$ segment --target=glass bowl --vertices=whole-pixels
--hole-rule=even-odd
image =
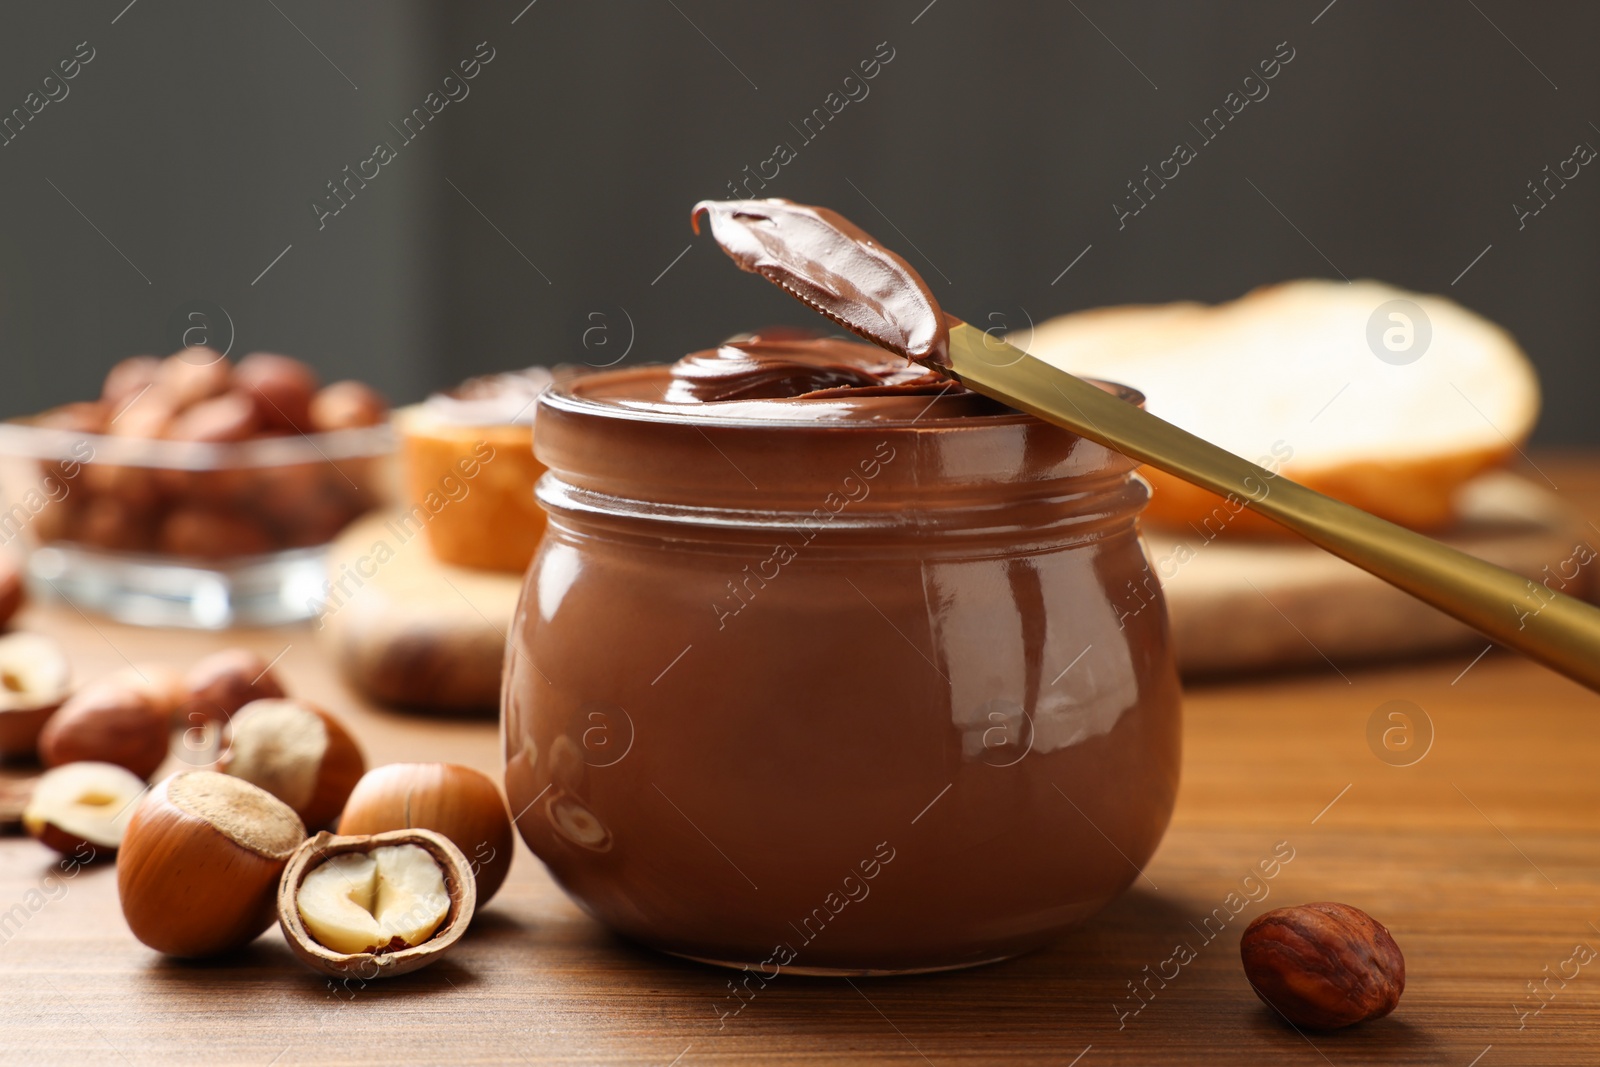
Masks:
[[[20,544],[28,550],[26,571],[31,592],[42,599],[64,599],[76,607],[140,625],[206,628],[290,623],[316,616],[325,591],[325,546],[356,517],[391,498],[393,435],[388,425],[305,435],[286,435],[225,444],[206,444],[88,433],[42,425],[35,416],[0,423],[0,547]]]

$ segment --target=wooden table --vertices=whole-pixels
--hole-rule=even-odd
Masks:
[[[617,940],[570,903],[524,850],[504,889],[454,954],[429,970],[343,995],[293,961],[275,929],[239,957],[202,965],[170,962],[141,947],[122,925],[111,867],[84,869],[0,937],[0,1063],[224,1064],[589,1062],[678,1065],[712,1062],[1157,1063],[1553,1065],[1600,1062],[1600,966],[1568,963],[1578,945],[1600,949],[1600,697],[1505,652],[1486,655],[1364,670],[1349,664],[1305,674],[1190,687],[1183,785],[1172,827],[1144,879],[1110,909],[1045,952],[968,972],[902,979],[836,981],[783,975],[719,1026],[727,974],[654,954]],[[1388,925],[1407,956],[1408,990],[1393,1017],[1347,1032],[1303,1035],[1277,1021],[1253,996],[1238,965],[1237,934],[1264,908],[1327,898],[1363,906]],[[65,639],[84,677],[139,659],[185,663],[211,649],[239,642],[275,658],[290,688],[347,718],[374,761],[445,758],[499,773],[493,723],[432,721],[365,706],[328,669],[311,628],[218,635],[141,631],[79,616],[69,609],[31,607],[19,622]],[[1389,700],[1411,701],[1432,724],[1432,744],[1418,762],[1368,743],[1373,713]],[[1250,903],[1208,944],[1195,929],[1281,841],[1294,853],[1260,903]],[[30,840],[0,840],[0,914],[46,883],[53,858]],[[1567,495],[1600,517],[1600,460],[1540,456],[1540,465]],[[1164,987],[1146,976],[1163,969],[1180,942],[1197,953]],[[1155,991],[1141,1007],[1130,984]]]

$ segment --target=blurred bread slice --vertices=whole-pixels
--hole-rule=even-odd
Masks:
[[[1508,332],[1443,297],[1409,293],[1380,283],[1303,280],[1260,288],[1237,300],[1214,306],[1193,303],[1103,308],[1062,316],[1037,326],[1030,337],[1012,337],[1036,356],[1077,374],[1120,382],[1143,391],[1150,412],[1286,477],[1414,529],[1438,529],[1453,521],[1457,490],[1476,475],[1505,462],[1532,431],[1539,410],[1539,389],[1533,368]],[[1143,469],[1155,491],[1146,519],[1157,526],[1282,532],[1280,527],[1248,510],[1234,514],[1214,495],[1150,468]],[[1383,308],[1395,300],[1411,301],[1426,323],[1406,307]],[[1431,335],[1417,357],[1424,329]]]

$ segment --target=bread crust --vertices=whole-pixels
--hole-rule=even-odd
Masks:
[[[1252,417],[1239,396],[1261,397],[1273,413],[1260,416],[1262,456],[1242,451],[1250,434],[1232,434],[1241,455],[1271,468],[1264,444],[1277,438],[1271,453],[1284,456],[1276,474],[1405,526],[1427,532],[1448,528],[1457,518],[1456,496],[1465,483],[1512,460],[1537,421],[1539,386],[1531,365],[1507,331],[1442,297],[1412,293],[1371,282],[1339,283],[1301,280],[1262,286],[1233,301],[1212,306],[1194,302],[1095,308],[1043,322],[1031,336],[1013,339],[1045,359],[1080,374],[1124,382],[1147,393],[1149,411],[1175,420],[1200,436],[1228,438],[1232,420]],[[1292,348],[1301,329],[1308,346],[1317,346],[1333,361],[1315,367],[1348,367],[1353,379],[1366,382],[1368,408],[1348,408],[1361,389],[1351,390],[1340,409],[1316,427],[1316,449],[1300,448],[1310,422],[1284,420],[1283,410],[1306,406],[1298,396],[1311,390],[1266,366],[1264,353],[1277,353],[1261,339]],[[1236,536],[1291,537],[1282,527],[1256,513],[1159,470],[1141,468],[1153,490],[1145,521],[1164,529],[1235,530]],[[1430,362],[1386,367],[1359,334],[1368,310],[1391,300],[1409,300],[1420,306],[1433,323],[1436,346],[1423,354]],[[1439,403],[1459,403],[1459,423],[1448,408],[1404,409],[1396,398],[1386,407],[1371,390],[1412,371],[1438,389]],[[1327,431],[1341,420],[1395,418],[1395,444],[1385,450],[1380,437],[1354,429],[1347,444],[1329,448]],[[1195,396],[1214,397],[1222,415],[1194,408]],[[1436,339],[1441,327],[1462,346],[1452,352]],[[1160,389],[1175,373],[1188,393]],[[1443,418],[1419,424],[1409,414],[1418,409]],[[1179,411],[1178,417],[1163,411],[1163,400]],[[1465,353],[1468,369],[1450,358]],[[1477,374],[1457,382],[1465,368]],[[1257,347],[1233,350],[1228,342]]]

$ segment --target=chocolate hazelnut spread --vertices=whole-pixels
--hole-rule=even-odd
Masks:
[[[761,274],[822,314],[882,347],[911,359],[946,366],[949,331],[944,313],[925,282],[902,257],[885,248],[859,227],[831,210],[776,199],[703,201],[695,205],[690,221],[698,234],[700,212],[707,213],[715,239],[742,270]]]
[[[923,366],[946,367],[950,321],[909,264],[835,213],[778,200],[702,202],[717,240],[741,268],[761,274],[878,347],[771,331],[661,365],[616,370],[558,383],[540,397],[534,449],[549,469],[536,492],[550,519],[511,628],[502,703],[508,797],[521,835],[578,903],[623,934],[672,953],[742,968],[749,996],[785,969],[816,973],[906,972],[972,965],[1030,950],[1102,907],[1130,884],[1158,845],[1174,804],[1179,762],[1179,693],[1163,605],[1139,542],[1137,518],[1149,495],[1128,457],[971,392]],[[723,1019],[745,1007],[739,995],[713,1007]],[[1135,404],[1136,392],[1104,386]]]
[[[769,338],[758,335],[684,357],[671,367],[672,382],[664,398],[670,402],[766,399],[821,399],[891,395],[937,395],[964,388],[950,379],[872,346],[836,338]]]
[[[540,398],[534,447],[549,470],[537,490],[549,520],[510,633],[503,701],[507,794],[521,834],[574,899],[617,931],[669,952],[749,968],[744,981],[766,983],[782,969],[827,973],[910,971],[970,965],[1030,950],[1102,907],[1130,884],[1158,844],[1174,803],[1179,761],[1179,693],[1159,591],[1150,587],[1136,522],[1148,494],[1127,457],[923,373],[868,345],[767,333],[664,365],[635,366],[560,382]]]
[[[663,379],[652,370],[633,375],[623,371],[607,379],[609,401],[630,409],[675,418],[682,416],[685,405],[693,405],[696,418],[790,422],[868,422],[904,419],[926,420],[1016,413],[1012,409],[969,390],[956,381],[924,369],[878,347],[836,337],[821,337],[786,326],[739,336],[714,348],[690,354],[666,368]]]

